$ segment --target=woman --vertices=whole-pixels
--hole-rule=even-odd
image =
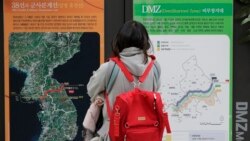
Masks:
[[[114,38],[112,44],[113,57],[119,57],[124,64],[125,64],[128,69],[133,75],[135,79],[142,75],[144,71],[151,59],[148,54],[148,50],[151,46],[149,38],[148,33],[144,25],[139,22],[135,21],[128,21],[120,28],[117,34]],[[109,125],[106,103],[105,102],[103,93],[105,90],[106,83],[108,82],[110,76],[106,74],[110,74],[110,61],[101,65],[97,71],[93,73],[93,75],[90,80],[87,86],[88,93],[91,98],[93,108],[94,107],[99,107],[103,104],[102,112],[103,116],[103,124],[98,133],[99,137],[98,140],[102,140],[106,141],[110,140],[108,135]],[[111,107],[113,106],[116,96],[122,93],[133,89],[134,85],[129,82],[120,70],[111,89],[108,93],[108,96]],[[154,73],[152,69],[144,83],[140,84],[140,88],[151,91],[153,90],[157,91],[160,86],[160,80],[154,78]],[[160,68],[159,64],[155,61],[155,65],[160,77]],[[96,121],[97,117],[92,118],[92,120]],[[87,134],[91,133],[87,131]],[[87,121],[84,122],[87,123]]]

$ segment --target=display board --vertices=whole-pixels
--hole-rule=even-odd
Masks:
[[[93,71],[97,69],[104,60],[104,2],[97,0],[55,0],[51,1],[45,0],[4,0],[4,46],[5,108],[5,141],[20,141],[46,141],[53,140],[58,141],[75,140],[77,141],[82,140],[82,122],[90,101],[86,91],[86,85]]]
[[[4,59],[3,46],[4,46],[3,39],[4,36],[2,35],[4,34],[3,29],[3,14],[1,11],[0,15],[1,19],[0,20],[0,30],[1,34],[0,35],[0,39],[2,42],[0,44],[1,48],[0,46],[0,57],[1,55],[0,62],[0,76],[1,74],[0,79],[0,140],[4,140],[5,135],[4,132],[4,78],[3,80],[4,76],[4,61],[3,57]],[[3,5],[1,2],[0,7],[1,5],[0,10],[3,11]]]
[[[232,140],[232,28],[232,14],[233,8],[232,1],[224,0],[212,0],[208,1],[194,0],[181,0],[177,1],[173,0],[133,0],[133,18],[141,22],[145,25],[149,32],[152,45],[152,50],[162,68],[161,79],[162,83],[160,91],[166,105],[165,110],[169,112],[170,123],[172,127],[172,141],[227,141]],[[170,140],[165,138],[162,140]]]

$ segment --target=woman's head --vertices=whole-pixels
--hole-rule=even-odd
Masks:
[[[112,50],[114,54],[114,56],[118,56],[119,58],[119,54],[123,49],[131,47],[136,47],[142,50],[144,50],[143,51],[145,55],[145,60],[147,57],[147,51],[150,47],[150,42],[149,38],[148,33],[144,25],[139,22],[135,21],[127,21],[119,30],[112,42]],[[147,61],[146,59],[145,61]]]

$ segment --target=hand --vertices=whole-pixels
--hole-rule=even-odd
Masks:
[[[84,132],[83,138],[84,140],[82,141],[89,141],[93,138],[93,134],[90,130],[86,129],[84,129],[86,130],[82,132]]]
[[[95,100],[95,104],[100,107],[102,106],[104,102],[101,98],[97,97]]]

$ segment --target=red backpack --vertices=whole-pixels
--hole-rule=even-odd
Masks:
[[[172,133],[169,125],[168,116],[167,112],[163,112],[163,102],[159,93],[158,92],[150,91],[143,90],[136,87],[133,90],[123,93],[117,96],[113,108],[113,110],[111,109],[108,97],[106,92],[105,96],[107,107],[108,115],[110,119],[110,123],[109,134],[111,141],[162,141],[163,133],[165,126],[168,133]],[[134,83],[134,78],[119,58],[111,58],[111,60],[115,62],[119,67],[127,78],[129,82]],[[143,83],[154,64],[155,57],[152,57],[152,61],[151,61],[141,77],[139,77],[139,82]]]

